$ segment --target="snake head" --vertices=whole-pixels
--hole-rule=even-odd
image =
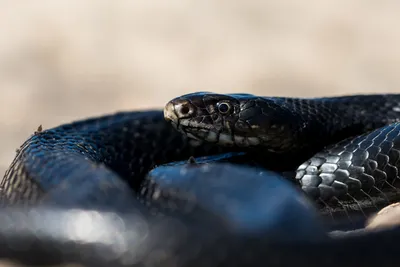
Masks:
[[[276,103],[276,99],[262,98],[248,94],[218,94],[206,92],[198,92],[178,97],[168,102],[165,107],[164,112],[164,116],[167,121],[170,121],[175,128],[189,137],[195,139],[215,143],[226,146],[235,146],[244,147],[265,146],[267,150],[276,152],[287,149],[290,145],[292,137],[292,125],[288,122],[293,122],[294,118],[290,110],[284,107],[284,103]]]
[[[237,115],[240,110],[240,102],[232,96],[215,94],[207,92],[198,92],[195,93],[184,95],[174,99],[167,103],[164,110],[164,116],[166,120],[171,122],[174,127],[189,137],[195,139],[215,143],[224,142],[224,138],[226,134],[230,134],[232,126],[236,122]]]

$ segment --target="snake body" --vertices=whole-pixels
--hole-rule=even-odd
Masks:
[[[376,209],[399,199],[399,179],[400,155],[399,144],[400,124],[396,122],[400,119],[400,95],[362,95],[312,99],[267,97],[261,97],[243,94],[229,96],[207,93],[197,93],[183,96],[173,100],[167,106],[166,117],[170,119],[178,130],[194,138],[217,143],[222,146],[234,146],[241,147],[261,160],[263,165],[275,170],[289,170],[297,166],[296,180],[307,194],[327,207],[332,215],[341,211],[349,212],[353,210],[364,212],[369,208]],[[221,112],[218,108],[223,103],[226,112]]]
[[[178,266],[242,266],[243,262],[227,256],[219,257],[198,253],[189,260],[181,255],[188,255],[189,243],[215,248],[216,252],[233,254],[237,251],[260,251],[251,255],[251,263],[260,266],[287,253],[296,254],[291,263],[300,262],[302,258],[284,237],[285,231],[304,245],[312,239],[307,249],[316,250],[321,257],[323,244],[338,253],[352,242],[360,243],[380,237],[369,235],[332,240],[326,237],[323,224],[318,218],[320,212],[332,215],[343,213],[375,211],[381,206],[397,201],[400,195],[398,191],[400,147],[399,141],[400,95],[360,95],[310,99],[256,96],[245,94],[224,95],[201,92],[182,96],[170,101],[164,110],[125,112],[75,122],[35,133],[21,146],[1,183],[2,205],[7,206],[17,205],[16,210],[3,210],[4,217],[16,216],[15,223],[24,220],[30,223],[21,233],[16,226],[14,234],[6,234],[6,228],[0,228],[6,247],[13,242],[20,245],[36,231],[42,232],[35,238],[44,245],[56,242],[47,228],[39,227],[41,219],[33,214],[21,215],[20,205],[30,207],[39,203],[46,208],[36,212],[53,216],[75,210],[98,210],[101,217],[110,212],[117,214],[126,225],[137,222],[137,217],[145,218],[152,231],[154,206],[181,222],[190,233],[199,232],[192,240],[182,239],[177,247],[173,259],[180,259]],[[204,174],[198,160],[185,166],[158,166],[168,163],[205,156],[213,163],[221,153],[227,161],[248,165],[249,161],[254,161],[257,167],[225,165],[208,164],[213,172]],[[280,189],[288,193],[282,203],[289,203],[286,210],[279,213],[274,198],[264,199],[270,188]],[[301,190],[297,190],[281,179],[274,185],[275,178],[278,174],[259,171],[266,168],[276,172],[297,171],[292,180]],[[265,239],[270,243],[285,243],[275,258],[259,248],[266,248]],[[272,235],[271,230],[276,229],[289,217],[293,218],[280,235]],[[134,253],[138,248],[127,236],[129,245],[125,252]],[[66,238],[68,230],[58,228],[57,232],[69,242],[79,242]],[[258,233],[262,238],[256,243],[251,237]],[[160,231],[160,237],[170,232],[168,227]],[[147,175],[156,166],[159,174]],[[317,202],[319,213],[309,201]],[[158,251],[152,246],[146,246],[146,254],[152,249]],[[346,266],[348,259],[341,262],[341,266]],[[9,250],[5,250],[4,257],[11,254]],[[193,259],[197,259],[198,265],[193,265]],[[152,235],[152,245],[157,237]],[[138,216],[129,219],[129,214]],[[307,229],[316,229],[311,234]],[[207,229],[213,229],[208,236]]]

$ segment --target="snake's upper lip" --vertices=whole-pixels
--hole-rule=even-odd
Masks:
[[[164,116],[165,120],[177,123],[178,122],[178,118],[175,112],[175,106],[172,102],[168,102],[164,109]]]

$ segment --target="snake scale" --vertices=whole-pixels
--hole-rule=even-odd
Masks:
[[[368,233],[353,231],[337,237],[328,234],[327,227],[335,218],[349,226],[356,216],[364,217],[399,199],[400,117],[400,95],[390,94],[307,98],[262,97],[246,94],[227,95],[199,92],[172,99],[162,110],[124,112],[78,121],[35,133],[20,148],[1,182],[0,239],[0,257],[28,264],[52,264],[64,262],[77,262],[89,266],[293,266],[398,266],[400,258],[396,256],[395,239],[400,233],[397,228]]]

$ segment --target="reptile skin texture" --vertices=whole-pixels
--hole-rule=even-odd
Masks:
[[[287,171],[297,167],[297,171],[293,178],[309,196],[319,204],[323,213],[332,216],[349,216],[355,213],[368,214],[400,199],[398,170],[400,166],[399,157],[399,133],[400,126],[397,122],[400,117],[400,95],[363,95],[310,99],[292,98],[262,97],[245,94],[222,95],[205,92],[185,95],[172,100],[167,106],[170,119],[178,130],[202,141],[215,137],[213,141],[223,146],[240,146],[265,162],[261,163],[268,168],[278,171]],[[231,111],[222,115],[217,106],[222,103],[229,106]],[[189,112],[183,115],[182,109]]]
[[[369,233],[329,236],[327,226],[319,215],[352,219],[353,213],[365,215],[398,200],[399,136],[400,95],[378,95],[307,99],[262,97],[243,94],[224,95],[197,93],[175,98],[165,107],[174,109],[170,119],[179,121],[166,121],[162,111],[125,112],[71,123],[33,134],[18,150],[0,185],[2,209],[0,213],[0,257],[38,265],[76,262],[91,266],[291,266],[360,266],[398,266],[400,259],[394,255],[393,244],[386,238],[400,235],[397,230]],[[229,116],[218,114],[217,104],[223,100],[232,110]],[[187,118],[179,113],[183,102],[195,111]],[[281,173],[296,172],[286,180]],[[356,263],[351,257],[359,257]]]
[[[133,190],[137,190],[141,182],[149,170],[156,166],[170,161],[181,160],[204,153],[211,153],[219,150],[206,145],[199,148],[190,145],[186,137],[179,134],[166,123],[160,111],[120,113],[99,118],[86,120],[65,125],[34,134],[22,145],[0,185],[6,204],[46,202],[54,202],[61,205],[111,205],[117,195],[131,195]]]
[[[315,199],[324,202],[328,201],[335,202],[336,205],[344,207],[350,212],[355,211],[364,211],[367,209],[379,210],[383,206],[400,200],[399,188],[400,146],[400,123],[395,123],[386,127],[378,129],[367,134],[350,139],[329,147],[318,153],[309,160],[300,166],[297,171],[297,178],[301,180],[302,189]],[[334,207],[330,213],[335,214]]]
[[[162,181],[159,185],[169,191],[178,185],[195,191],[194,195],[198,197],[197,208],[191,209],[189,216],[150,216],[138,206],[129,202],[125,204],[130,207],[129,213],[98,209],[68,209],[46,205],[27,210],[22,208],[8,208],[0,210],[0,257],[13,259],[20,263],[28,265],[46,266],[64,263],[78,263],[84,266],[191,266],[196,267],[237,266],[266,266],[287,267],[292,266],[309,267],[326,266],[330,267],[345,266],[398,266],[398,249],[394,244],[400,235],[400,231],[396,229],[351,235],[350,237],[328,237],[313,205],[304,199],[303,195],[278,175],[268,172],[227,164],[209,164],[198,167],[176,166],[168,170],[175,174],[174,169],[179,173],[171,185],[165,177],[164,169],[154,170],[149,179],[155,182]],[[208,178],[199,189],[200,174]],[[241,178],[245,174],[251,183]],[[208,198],[200,198],[204,194]]]

